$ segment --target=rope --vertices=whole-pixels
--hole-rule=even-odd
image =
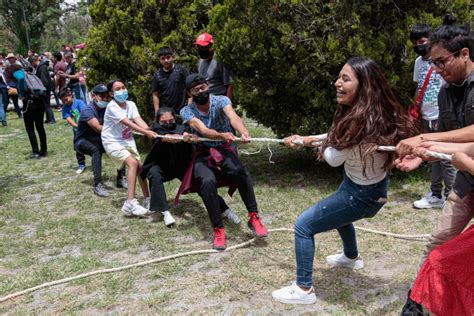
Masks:
[[[221,252],[213,249],[212,249],[206,249],[202,250],[198,250],[180,253],[163,257],[148,260],[118,267],[97,270],[45,283],[10,294],[0,298],[0,303],[2,303],[20,296],[22,296],[36,291],[45,288],[97,275],[111,273],[152,264],[176,259],[181,257],[205,254],[217,253]],[[355,226],[356,229],[367,232],[402,239],[421,241],[430,236],[426,234],[422,235],[403,235],[369,229]],[[224,252],[228,252],[245,247],[255,242],[259,238],[256,237],[239,244],[227,248]],[[277,228],[273,229],[269,229],[268,232],[294,232],[294,230],[290,228]]]
[[[439,159],[444,160],[452,161],[452,155],[441,153],[430,151],[426,151],[426,155],[431,157]],[[378,145],[377,150],[382,151],[394,151],[396,150],[394,146],[379,146]]]

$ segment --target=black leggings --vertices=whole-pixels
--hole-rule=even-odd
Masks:
[[[42,99],[26,99],[25,97],[23,110],[24,122],[25,126],[29,139],[32,148],[33,154],[38,154],[43,155],[47,153],[47,140],[45,131],[44,127],[43,118],[45,109],[44,104]],[[38,144],[35,132],[35,126],[39,136],[41,149],[38,149]]]
[[[150,195],[150,211],[154,212],[158,211],[162,212],[163,211],[169,210],[169,206],[167,200],[165,189],[163,183],[172,180],[176,178],[182,180],[182,175],[175,174],[171,172],[165,172],[159,165],[153,165],[148,172],[147,177],[149,181]],[[222,197],[218,195],[220,213],[223,213],[229,208]]]
[[[194,169],[194,177],[199,181],[200,187],[199,193],[202,198],[205,205],[213,227],[223,227],[221,215],[219,211],[219,201],[217,191],[217,180],[215,171],[208,166],[208,154],[196,158]],[[240,160],[234,153],[227,151],[222,151],[223,160],[221,164],[222,174],[228,182],[237,185],[239,192],[248,212],[257,212],[257,204],[253,188],[253,184],[250,174],[242,164]]]

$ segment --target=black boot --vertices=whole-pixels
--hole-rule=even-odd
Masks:
[[[422,316],[424,315],[423,306],[414,301],[410,298],[411,290],[409,290],[407,300],[405,304],[402,309],[401,316]]]

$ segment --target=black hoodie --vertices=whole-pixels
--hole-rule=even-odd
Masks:
[[[35,72],[34,72],[37,77],[39,77],[47,91],[47,95],[49,95],[48,91],[49,92],[52,90],[53,86],[51,78],[49,71],[49,62],[48,60],[44,60],[38,65]]]

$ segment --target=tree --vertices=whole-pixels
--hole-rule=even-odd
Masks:
[[[231,68],[235,76],[236,95],[239,104],[249,116],[281,135],[294,132],[311,133],[327,131],[335,106],[335,92],[332,84],[345,61],[352,56],[368,56],[378,62],[397,91],[401,101],[405,104],[409,102],[415,88],[411,80],[414,57],[408,37],[410,27],[417,22],[426,22],[433,26],[441,25],[441,18],[448,10],[458,17],[460,22],[470,21],[469,0],[430,0],[421,2],[405,0],[356,1],[340,0],[327,1],[317,0],[224,0],[220,1],[202,0],[133,0],[129,2],[114,0],[97,0],[90,8],[93,25],[87,39],[87,48],[84,55],[91,70],[89,74],[89,84],[104,82],[113,77],[121,77],[131,82],[129,89],[135,98],[142,113],[152,114],[150,85],[153,73],[159,65],[157,51],[162,45],[170,45],[175,49],[180,61],[194,71],[198,59],[192,48],[193,38],[205,29],[215,36],[215,49],[217,56]]]
[[[0,13],[6,30],[15,35],[16,52],[24,52],[28,49],[38,50],[40,47],[40,39],[45,29],[46,23],[53,21],[58,21],[61,14],[61,10],[60,5],[63,0],[32,0],[28,1],[22,0],[0,0]]]

